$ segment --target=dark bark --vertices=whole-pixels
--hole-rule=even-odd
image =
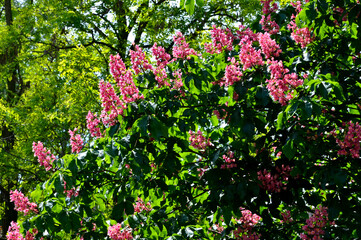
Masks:
[[[11,0],[5,0],[4,3],[5,13],[6,23],[8,26],[12,25],[13,20],[12,15],[11,4]]]
[[[116,45],[117,52],[123,59],[125,58],[127,46],[127,40],[130,32],[129,28],[127,24],[126,15],[129,10],[125,4],[122,0],[117,0],[115,3],[114,7],[114,11],[116,15],[116,21],[117,21],[116,25],[117,29],[115,29],[118,42],[117,47]]]
[[[1,201],[5,202],[4,214],[2,217],[1,223],[2,225],[2,235],[5,236],[12,221],[16,222],[18,217],[18,214],[16,210],[15,209],[14,203],[10,201],[10,194],[11,184],[8,184],[7,189],[1,185],[0,186],[0,191]]]

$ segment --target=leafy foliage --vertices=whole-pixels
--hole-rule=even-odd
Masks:
[[[231,20],[241,17],[243,12],[249,14],[260,8],[257,0],[232,0],[219,7],[216,1],[205,2],[204,7],[197,10],[191,17],[173,1],[164,0],[156,1],[85,1],[63,0],[58,1],[38,0],[31,1],[6,0],[1,2],[2,10],[0,17],[0,147],[0,195],[0,210],[4,236],[11,220],[16,221],[17,215],[9,198],[10,190],[20,189],[25,193],[34,188],[39,182],[43,182],[49,176],[38,165],[31,150],[32,142],[42,141],[56,156],[62,157],[70,150],[68,129],[78,128],[79,133],[86,135],[86,123],[84,119],[89,109],[96,111],[101,109],[98,99],[98,91],[97,86],[99,78],[109,79],[108,56],[113,52],[127,57],[133,41],[146,49],[155,41],[169,46],[174,29],[188,30],[187,36],[192,34],[193,38],[213,23],[220,23],[231,26]],[[241,9],[239,3],[248,3]]]

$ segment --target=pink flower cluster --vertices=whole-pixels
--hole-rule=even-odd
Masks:
[[[230,61],[230,65],[226,66],[225,72],[225,76],[221,79],[213,83],[222,86],[228,86],[232,85],[236,82],[241,81],[243,74],[242,70],[264,65],[262,54],[267,60],[268,68],[271,74],[271,79],[266,80],[268,89],[270,94],[274,100],[279,102],[283,105],[287,105],[285,104],[294,97],[294,89],[303,84],[303,80],[298,78],[297,73],[289,73],[289,69],[285,68],[282,61],[273,60],[275,57],[279,57],[282,52],[279,45],[271,37],[271,33],[255,33],[241,25],[235,38],[240,40],[239,62],[233,57],[227,59]],[[277,5],[270,7],[271,1],[264,0],[263,2],[269,4],[263,11],[268,14],[277,9]],[[260,49],[256,50],[252,43],[259,41]],[[235,100],[237,99],[237,95],[235,95]],[[241,70],[240,64],[243,65]]]
[[[114,125],[117,120],[117,116],[123,114],[123,110],[126,109],[126,105],[119,98],[116,94],[114,89],[112,85],[109,83],[102,80],[101,80],[99,84],[99,87],[102,104],[103,109],[100,117],[102,120],[104,125],[106,125],[110,126]]]
[[[236,34],[236,39],[239,39],[241,44],[246,43],[250,41],[252,42],[257,41],[258,38],[256,33],[255,33],[249,28],[244,27],[246,26],[240,25],[239,28],[240,29],[236,31],[237,35]]]
[[[209,146],[213,146],[213,145],[210,141],[210,139],[206,139],[203,135],[202,131],[198,130],[198,132],[196,133],[192,132],[194,131],[189,130],[190,138],[189,136],[190,145],[196,149],[200,150],[204,150]]]
[[[298,78],[297,73],[289,73],[289,69],[285,68],[282,61],[270,60],[268,62],[269,66],[269,70],[271,73],[271,78],[265,81],[269,84],[267,84],[267,88],[269,92],[274,99],[276,101],[280,102],[283,106],[287,104],[287,102],[293,98],[293,89],[303,84],[303,80]]]
[[[160,46],[157,46],[157,43],[154,43],[153,47],[151,48],[153,56],[155,57],[156,61],[157,67],[153,69],[153,72],[157,81],[159,86],[170,86],[169,82],[165,81],[168,77],[165,69],[171,58],[171,56],[167,53],[166,53],[164,48]]]
[[[171,56],[167,53],[166,53],[164,48],[160,46],[157,46],[157,42],[156,44],[155,42],[151,49],[152,53],[155,58],[157,62],[157,66],[160,66],[165,67],[169,62],[171,58]]]
[[[204,173],[210,169],[208,166],[206,166],[202,168],[197,168],[198,173],[199,172],[198,176],[201,178],[204,174]]]
[[[18,211],[23,212],[25,216],[26,215],[31,211],[35,212],[33,213],[38,213],[37,206],[37,204],[35,203],[30,202],[28,198],[24,196],[24,194],[16,190],[14,191],[10,191],[10,201],[15,203],[15,210]]]
[[[97,118],[97,114],[93,114],[90,110],[86,118],[87,122],[87,127],[90,132],[91,136],[100,138],[101,136],[102,138],[102,134],[99,127],[98,126],[100,122],[101,121]]]
[[[75,128],[74,131],[71,131],[69,128],[70,139],[70,143],[72,147],[72,153],[77,152],[75,153],[79,153],[81,150],[83,146],[83,140],[80,135],[80,134],[75,135],[75,133],[77,130],[77,128]]]
[[[173,85],[172,89],[179,90],[180,90],[183,85],[182,77],[182,73],[180,69],[177,69],[177,70],[173,72],[173,77],[176,78],[172,80]]]
[[[220,224],[214,224],[214,227],[213,227],[216,232],[220,234],[224,231],[224,227]],[[210,229],[212,229],[211,226]]]
[[[282,165],[281,170],[279,167],[275,167],[278,173],[274,175],[273,175],[268,171],[265,169],[262,171],[260,171],[256,174],[258,174],[258,180],[261,181],[261,187],[266,190],[270,192],[279,192],[283,189],[285,191],[288,179],[288,178],[292,169],[291,167],[287,165],[287,166]]]
[[[225,161],[225,162],[226,163],[221,165],[221,169],[228,169],[237,167],[237,164],[234,162],[236,162],[234,158],[234,153],[231,151],[226,154],[228,155],[224,155],[222,156]]]
[[[20,232],[20,228],[17,223],[12,221],[9,227],[7,234],[7,236],[6,236],[8,240],[24,240],[24,239],[21,233]]]
[[[262,8],[263,13],[262,18],[260,21],[261,26],[262,24],[262,29],[270,34],[275,34],[279,32],[279,26],[276,22],[271,19],[271,13],[275,12],[278,8],[278,7],[277,3],[273,0],[261,0],[261,2],[263,5],[263,10]]]
[[[218,119],[225,119],[227,115],[227,113],[225,109],[222,109],[223,115],[223,117],[221,117],[221,115],[219,111],[218,110],[214,110],[213,113],[214,114],[216,115]]]
[[[333,9],[334,15],[335,21],[334,19],[335,24],[339,26],[341,24],[335,19],[338,17],[342,16],[344,11],[344,8],[338,7],[334,8]],[[348,13],[347,13],[342,17],[342,21],[347,21],[348,17]],[[360,14],[359,12],[358,14]]]
[[[298,28],[295,22],[293,21],[292,20],[288,26],[288,29],[293,31],[292,32],[291,35],[295,42],[301,45],[302,48],[304,48],[311,43],[314,39],[314,37],[311,37],[311,33],[308,27],[302,28]]]
[[[322,236],[325,233],[324,228],[333,223],[329,223],[327,208],[322,206],[320,204],[315,210],[313,214],[306,221],[306,225],[302,226],[302,230],[306,232],[305,233],[301,233],[300,236],[303,240],[323,239]]]
[[[266,59],[270,59],[273,57],[279,57],[280,53],[282,53],[282,50],[281,50],[279,45],[277,44],[275,40],[271,39],[270,34],[268,33],[259,33],[258,36],[258,40],[262,50],[262,53],[265,55]]]
[[[140,74],[142,68],[143,72],[149,69],[149,70],[153,70],[153,67],[146,58],[145,54],[142,50],[137,44],[135,47],[135,51],[130,50],[131,59],[132,67],[136,74]],[[141,69],[139,68],[140,66],[141,68]]]
[[[129,240],[133,239],[132,233],[132,229],[127,227],[123,229],[122,230],[122,226],[119,222],[118,224],[111,226],[109,226],[108,231],[108,235],[111,239],[116,240]]]
[[[299,28],[296,23],[295,21],[296,17],[294,14],[292,14],[290,23],[287,26],[290,31],[292,31],[291,34],[292,37],[296,43],[301,44],[301,47],[304,48],[311,43],[314,39],[315,38],[311,36],[311,33],[308,27],[303,28]],[[302,3],[299,1],[298,1],[294,3],[290,3],[296,8],[297,15],[302,9]],[[307,2],[309,1],[304,1]]]
[[[186,42],[184,37],[182,33],[181,32],[177,32],[175,36],[173,37],[175,46],[173,46],[173,56],[174,58],[185,59],[190,59],[190,55],[197,55],[197,53],[194,49],[190,48],[189,49],[189,44]]]
[[[38,143],[33,142],[33,144],[32,148],[34,153],[34,157],[37,157],[40,165],[45,167],[46,171],[50,170],[52,167],[52,165],[53,161],[57,158],[52,154],[51,154],[50,150],[48,150],[44,147],[42,142],[39,141]]]
[[[132,72],[130,70],[126,70],[126,67],[119,54],[115,56],[111,55],[109,64],[111,73],[116,82],[121,94],[122,99],[125,103],[134,102],[138,99],[144,99],[143,95],[139,93],[139,89],[135,85],[133,78]],[[141,51],[137,45],[136,47],[138,51],[136,52],[130,51],[134,59],[133,69],[137,69],[136,72],[139,70],[139,68],[137,68],[138,64],[142,64],[143,68],[149,69],[149,66],[152,67],[145,58],[145,55]]]
[[[235,38],[230,29],[222,30],[224,29],[217,28],[214,24],[212,29],[211,32],[212,43],[206,43],[205,46],[206,52],[213,54],[215,53],[218,54],[222,52],[226,49],[230,52],[233,48],[233,42]]]
[[[150,202],[146,202],[148,203],[146,205],[142,199],[138,197],[138,199],[134,205],[134,211],[138,213],[142,212],[143,211],[150,212],[152,210]]]
[[[73,196],[77,197],[79,194],[79,188],[77,189],[76,190],[74,186],[72,189],[68,190],[66,190],[66,184],[67,184],[65,180],[64,182],[64,193],[66,193],[68,198],[71,198]]]
[[[262,59],[261,53],[261,49],[257,50],[253,47],[252,46],[252,41],[248,41],[244,44],[240,43],[241,47],[240,53],[239,54],[239,58],[242,65],[243,63],[243,70],[257,66],[262,66],[264,63]]]
[[[260,239],[261,235],[254,232],[253,231],[253,227],[259,222],[261,218],[258,214],[254,214],[250,211],[243,208],[240,208],[240,209],[242,213],[242,217],[238,220],[237,221],[242,225],[237,228],[237,229],[233,231],[233,233],[236,239],[243,240]]]
[[[6,236],[7,240],[33,240],[35,239],[35,235],[39,232],[38,231],[35,227],[32,231],[33,232],[27,231],[25,239],[23,236],[20,232],[20,228],[18,224],[17,223],[12,221],[10,225]]]
[[[293,220],[291,216],[291,214],[289,210],[285,210],[287,211],[281,213],[283,220],[281,220],[281,223],[289,223],[293,222]]]
[[[338,152],[339,155],[349,155],[349,154],[354,158],[359,158],[360,156],[360,152],[361,146],[360,148],[361,136],[361,127],[358,122],[355,124],[350,121],[349,123],[345,123],[344,121],[343,125],[344,129],[340,127],[340,131],[345,133],[340,137],[338,137],[334,129],[331,133],[336,137],[336,143],[340,146],[341,149]]]
[[[239,64],[234,57],[231,58],[227,60],[231,61],[231,64],[226,66],[225,73],[224,81],[219,83],[222,87],[223,83],[225,86],[229,86],[234,84],[236,82],[240,81],[243,74],[240,69]]]

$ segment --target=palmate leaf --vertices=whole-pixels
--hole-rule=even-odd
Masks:
[[[184,6],[186,10],[188,13],[188,14],[192,15],[194,14],[195,4],[195,0],[185,0],[185,4]]]

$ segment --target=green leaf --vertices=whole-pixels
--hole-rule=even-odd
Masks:
[[[141,118],[137,119],[137,120],[134,125],[135,125],[140,129],[141,135],[142,136],[147,136],[148,120],[148,116],[144,116]]]
[[[312,110],[313,106],[311,102],[306,101],[304,104],[305,104],[304,110],[306,114],[306,118],[312,117],[311,116],[312,114]]]
[[[228,206],[224,206],[222,209],[223,216],[224,218],[224,222],[228,225],[230,222],[232,218],[232,209]]]
[[[204,6],[204,0],[196,0],[196,2],[197,6],[202,7]]]
[[[332,90],[332,85],[330,83],[326,82],[323,82],[319,84],[318,89],[320,93],[323,98],[328,99],[328,96],[329,94]]]
[[[278,130],[282,128],[285,120],[285,116],[284,112],[280,112],[277,117],[277,121],[276,130]]]
[[[319,3],[320,8],[319,11],[320,9],[322,13],[325,13],[326,12],[328,8],[328,4],[326,0],[320,0],[318,1]]]
[[[266,106],[270,101],[270,99],[268,90],[264,87],[258,87],[256,93],[256,98],[257,104],[264,106]]]
[[[104,210],[105,212],[106,207],[103,199],[101,199],[103,198],[99,196],[95,196],[95,200],[97,204],[99,211],[103,212]]]
[[[62,193],[64,189],[64,185],[63,176],[60,172],[59,174],[55,179],[54,184],[55,188],[58,193]]]
[[[194,13],[195,5],[195,1],[193,0],[186,0],[185,4],[185,8],[189,15],[193,15]]]
[[[40,190],[40,185],[37,185],[36,189],[30,194],[32,195],[30,195],[34,202],[38,202],[39,200],[42,196],[42,193],[43,195],[41,188]]]
[[[292,159],[294,156],[296,152],[296,148],[294,146],[293,140],[291,139],[289,140],[288,140],[286,144],[283,146],[282,151],[288,159]]]
[[[290,104],[286,109],[286,113],[287,112],[289,116],[293,116],[296,112],[298,108],[298,102],[296,101],[294,102],[292,103],[294,104]]]
[[[68,169],[72,172],[72,176],[75,177],[76,177],[78,170],[78,166],[76,164],[76,159],[73,159],[69,164]]]
[[[63,211],[58,214],[56,219],[60,222],[63,230],[65,230],[65,232],[70,232],[71,228],[70,221],[68,214],[66,211]]]
[[[317,11],[315,9],[314,3],[313,3],[311,4],[310,4],[306,10],[306,14],[309,21],[310,22],[312,22],[317,16]]]
[[[219,123],[218,118],[216,115],[212,115],[211,120],[212,124],[214,127],[218,126]]]
[[[122,201],[120,202],[114,206],[111,214],[111,218],[117,221],[120,221],[122,219],[125,207],[125,202]]]
[[[125,205],[125,213],[128,215],[132,215],[134,212],[134,207],[133,205],[134,199],[130,197],[129,196],[126,200]]]
[[[255,133],[255,128],[254,124],[247,122],[243,125],[242,130],[244,134],[245,134],[247,138],[253,138],[253,137]]]
[[[192,78],[189,83],[190,91],[192,93],[197,95],[201,93],[201,85],[200,87],[197,83],[197,80],[193,79],[195,78]]]
[[[158,140],[162,137],[168,137],[168,128],[161,122],[156,118],[154,117],[153,116],[150,120],[149,128],[151,135],[151,137],[156,138],[154,139]]]
[[[115,136],[114,135],[118,130],[120,126],[120,124],[118,123],[110,127],[109,132],[109,136],[111,137]]]

